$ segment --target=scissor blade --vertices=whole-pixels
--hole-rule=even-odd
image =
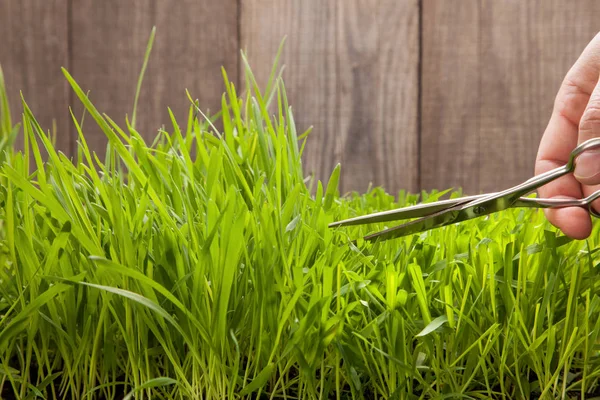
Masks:
[[[516,200],[505,194],[492,193],[480,196],[474,200],[451,207],[407,223],[365,236],[365,241],[382,240],[388,240],[422,232],[433,229],[491,214],[509,207]]]
[[[441,211],[482,198],[490,194],[484,194],[445,200],[429,203],[423,203],[412,206],[375,213],[334,222],[329,224],[329,227],[345,226],[384,222],[408,219],[413,218],[418,218],[434,214]]]
[[[394,227],[386,229],[382,231],[365,236],[364,240],[368,241],[379,240],[383,241],[401,237],[448,225],[458,221],[460,210],[452,208],[450,209],[446,209],[434,214]]]
[[[466,203],[462,203],[416,220],[366,236],[364,240],[387,240],[404,236],[476,218],[498,212],[516,206],[524,206],[533,207],[537,206],[542,207],[546,204],[540,201],[531,201],[523,200],[523,196],[535,190],[541,186],[572,171],[572,162],[564,166],[559,167],[530,179],[521,184],[500,192],[484,195]]]

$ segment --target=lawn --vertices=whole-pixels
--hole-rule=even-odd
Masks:
[[[4,83],[0,81],[0,383],[2,398],[36,399],[446,399],[590,398],[600,394],[600,285],[598,224],[588,241],[572,241],[553,228],[536,209],[516,209],[390,241],[370,243],[352,240],[385,227],[381,224],[330,229],[328,224],[336,220],[449,196],[461,196],[461,192],[388,193],[380,186],[363,193],[339,193],[338,182],[344,167],[338,165],[324,183],[303,173],[302,157],[310,132],[297,132],[276,59],[270,81],[260,89],[246,63],[243,88],[236,88],[223,70],[224,92],[221,111],[206,117],[191,94],[187,120],[175,120],[150,143],[135,129],[135,114],[117,121],[99,113],[68,71],[63,73],[87,113],[71,117],[79,135],[77,156],[71,159],[55,149],[49,131],[39,125],[24,98],[20,124],[10,120]],[[86,144],[85,125],[98,124],[109,140],[106,158],[100,160]],[[17,134],[25,139],[24,151],[11,146]]]

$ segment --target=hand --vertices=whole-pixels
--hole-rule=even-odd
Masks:
[[[579,144],[591,138],[600,137],[600,87],[599,83],[600,69],[600,33],[588,45],[566,76],[555,99],[553,112],[540,144],[535,166],[536,175],[563,165],[568,161],[571,151]],[[577,159],[575,173],[564,176],[544,186],[538,190],[540,197],[549,198],[580,198],[600,189],[600,154],[584,153]],[[546,209],[545,213],[549,221],[566,235],[576,239],[584,239],[590,235],[592,227],[590,214],[579,206],[559,209]],[[600,209],[597,205],[596,210]]]

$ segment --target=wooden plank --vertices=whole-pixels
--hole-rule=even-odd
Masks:
[[[68,23],[67,0],[53,0],[43,1],[27,0],[21,1],[10,0],[0,2],[0,37],[2,41],[0,48],[0,64],[4,72],[11,109],[11,115],[15,123],[21,121],[22,109],[20,91],[40,124],[47,131],[52,131],[53,123],[56,122],[56,146],[62,151],[67,153],[71,150],[72,141],[69,133],[70,129],[68,107],[68,87],[60,68],[68,65]],[[17,145],[19,149],[23,148],[23,136],[19,135]]]
[[[536,72],[542,68],[539,49],[529,33],[538,29],[535,17],[528,12],[532,2],[506,2],[501,5],[490,3],[481,8],[480,47],[480,72],[479,77],[481,96],[479,106],[479,129],[480,141],[478,154],[480,159],[479,170],[471,172],[478,173],[479,191],[500,190],[518,183],[528,178],[532,173],[536,150],[543,131],[540,109],[535,103],[551,105],[552,97],[542,99]]]
[[[490,0],[451,2],[440,0],[423,0],[423,63],[421,181],[424,189],[443,188],[460,185],[468,193],[500,190],[521,182],[532,176],[539,141],[549,120],[555,95],[565,74],[597,30],[594,18],[600,10],[600,4],[591,0],[572,2],[538,0],[525,2],[516,0],[496,2]]]
[[[218,3],[208,0],[163,1],[145,0],[133,3],[114,0],[99,2],[85,0],[72,3],[73,29],[72,74],[84,90],[91,90],[90,97],[92,101],[101,112],[105,112],[121,126],[125,126],[125,114],[131,115],[136,87],[152,25],[157,28],[155,41],[139,100],[136,128],[146,139],[153,139],[161,125],[171,129],[167,107],[171,107],[181,126],[185,124],[189,103],[185,90],[189,90],[192,97],[199,100],[200,107],[204,110],[218,111],[219,107],[224,87],[220,67],[224,66],[233,82],[237,80],[238,61],[237,0],[226,0]],[[95,150],[103,154],[107,139],[91,121],[87,121],[85,132]]]
[[[383,186],[392,193],[401,189],[416,190],[418,175],[417,135],[419,38],[419,6],[417,1],[371,0],[338,3],[337,75],[338,86],[335,98],[339,105],[339,138],[343,151],[342,156],[343,186],[345,190],[366,191],[370,182],[375,186]]]
[[[454,187],[462,187],[467,191],[479,190],[479,135],[478,103],[482,95],[478,81],[479,57],[479,9],[477,0],[451,1],[423,0],[422,33],[422,64],[420,176],[420,188],[427,190]]]
[[[419,101],[420,27],[420,0],[410,1],[380,0],[379,17],[378,24],[380,28],[379,49],[379,102],[378,107],[380,127],[379,134],[383,156],[378,165],[384,172],[382,181],[384,185],[392,191],[403,189],[415,192],[419,190]]]
[[[481,59],[485,67],[481,69],[482,98],[480,116],[480,136],[485,139],[480,147],[481,167],[479,173],[480,189],[485,191],[502,189],[519,183],[531,177],[534,172],[534,164],[540,140],[551,115],[554,99],[563,78],[582,50],[597,32],[597,16],[600,11],[600,4],[596,1],[569,2],[540,0],[523,2],[515,0],[501,3],[488,0],[482,8]]]
[[[272,65],[265,60],[271,60],[282,38],[287,35],[283,58],[286,68],[284,78],[299,130],[314,126],[305,151],[305,173],[314,175],[325,182],[337,162],[342,162],[341,189],[365,191],[371,183],[392,192],[401,189],[416,190],[417,183],[418,35],[418,0],[395,1],[343,2],[339,0],[319,1],[315,0],[282,2],[274,0],[263,0],[253,2],[242,2],[241,15],[241,39],[255,74],[264,81]]]

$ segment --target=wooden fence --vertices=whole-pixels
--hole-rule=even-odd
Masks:
[[[251,0],[97,0],[0,0],[0,63],[6,75],[15,117],[18,113],[19,90],[47,129],[56,119],[59,146],[65,153],[74,153],[76,134],[69,119],[68,106],[77,103],[59,68],[64,65],[90,95],[97,107],[119,122],[131,112],[136,82],[151,27],[157,26],[157,35],[138,110],[138,126],[145,137],[152,138],[162,123],[168,126],[167,105],[182,119],[189,104],[185,92],[186,87],[205,109],[218,109],[223,88],[220,69],[223,65],[232,79],[239,83],[240,49],[244,49],[259,80],[264,82],[281,39],[287,34],[283,60],[286,66],[284,77],[299,130],[314,126],[304,159],[304,170],[325,181],[336,163],[342,162],[342,190],[366,190],[370,182],[389,191],[463,187],[467,193],[501,189],[531,177],[539,140],[549,119],[554,98],[564,75],[600,27],[600,1],[594,0]],[[106,139],[88,120],[86,130],[89,143],[101,153]]]

